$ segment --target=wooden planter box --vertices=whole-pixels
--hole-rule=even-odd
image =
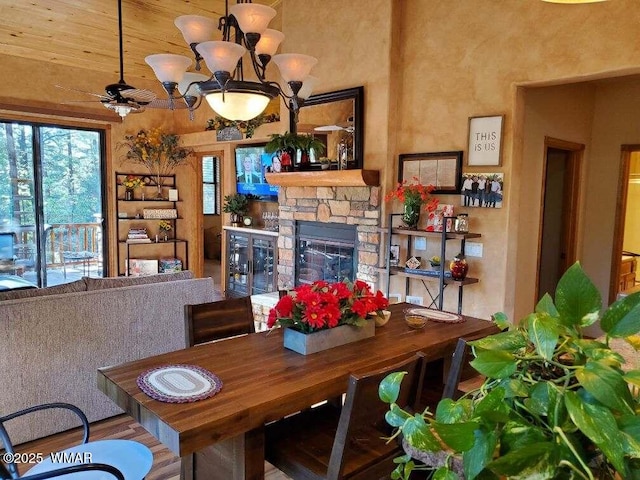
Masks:
[[[375,323],[372,321],[367,321],[363,327],[357,327],[349,325],[344,325],[308,334],[305,334],[291,328],[286,328],[284,332],[284,347],[301,354],[306,355],[364,339],[371,337],[375,335]]]

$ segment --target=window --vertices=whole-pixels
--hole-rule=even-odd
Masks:
[[[0,232],[8,245],[0,259],[0,275],[15,275],[39,286],[49,286],[78,280],[82,276],[103,276],[103,270],[103,180],[104,131],[17,122],[0,122]]]
[[[202,159],[203,196],[203,215],[220,215],[220,161],[218,157],[214,156],[203,156]]]

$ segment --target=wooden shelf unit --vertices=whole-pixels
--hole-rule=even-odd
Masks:
[[[463,290],[465,286],[479,283],[479,278],[467,277],[463,280],[456,280],[445,276],[446,258],[446,245],[448,240],[460,240],[460,251],[464,254],[466,240],[482,237],[480,233],[433,232],[422,230],[412,230],[393,226],[394,218],[400,218],[403,214],[391,214],[389,217],[387,243],[387,252],[390,252],[393,236],[399,236],[404,239],[408,256],[413,254],[414,246],[414,238],[430,238],[436,241],[440,241],[440,253],[441,263],[436,275],[429,275],[406,271],[404,267],[390,265],[390,254],[387,254],[386,269],[387,279],[386,294],[389,295],[391,275],[405,278],[405,295],[410,293],[410,280],[421,280],[431,300],[429,307],[436,306],[439,311],[443,309],[444,298],[443,293],[446,286],[451,285],[458,287],[458,303],[457,308],[458,314],[462,313]],[[426,282],[437,283],[439,288],[433,294]],[[451,220],[452,225],[455,217],[446,217],[442,223],[447,226],[447,220]]]

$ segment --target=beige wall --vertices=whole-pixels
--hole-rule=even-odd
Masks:
[[[465,290],[465,313],[486,317],[500,309],[512,314],[529,310],[532,303],[539,201],[522,193],[540,187],[540,135],[547,134],[546,119],[553,123],[554,135],[574,141],[593,139],[587,149],[590,162],[585,171],[585,200],[579,207],[590,214],[580,226],[580,251],[585,267],[605,292],[609,278],[613,202],[612,179],[617,176],[620,143],[640,143],[639,121],[628,121],[639,91],[632,85],[598,87],[592,94],[587,86],[541,93],[540,106],[532,102],[536,94],[517,87],[535,87],[640,72],[640,38],[637,27],[640,5],[636,0],[619,0],[580,6],[555,5],[537,0],[410,0],[372,0],[368,2],[333,0],[282,0],[282,24],[286,39],[281,50],[304,52],[320,58],[313,74],[321,78],[320,92],[365,85],[365,168],[380,169],[383,189],[388,189],[397,177],[397,157],[402,153],[466,150],[468,117],[478,115],[505,114],[502,166],[489,168],[505,174],[504,209],[472,209],[471,230],[483,233],[484,257],[470,259],[471,275],[481,277],[481,283]],[[117,78],[76,69],[62,69],[4,57],[0,80],[0,96],[57,101],[71,98],[51,85],[58,83],[94,92]],[[160,123],[183,132],[199,132],[213,113],[204,105],[190,124],[184,112],[151,112],[127,118],[123,124],[112,124],[113,144],[125,133]],[[158,83],[126,78],[131,84],[160,92]],[[216,148],[211,141],[196,140],[201,152]],[[553,96],[561,105],[574,106],[576,111],[553,107]],[[442,202],[460,204],[456,196],[442,196]],[[447,292],[447,305],[450,309],[456,292]],[[197,209],[197,202],[187,198],[185,207]],[[399,205],[384,205],[385,210],[398,212]],[[544,118],[536,118],[536,107],[546,112]],[[479,172],[487,169],[465,167],[464,171]],[[193,221],[192,236],[201,228]],[[287,130],[286,122],[272,128]],[[525,125],[535,125],[535,131],[525,130]],[[569,124],[561,124],[560,118],[569,118]],[[594,117],[585,121],[592,107]],[[267,134],[259,130],[257,139]],[[188,187],[198,189],[194,181]]]

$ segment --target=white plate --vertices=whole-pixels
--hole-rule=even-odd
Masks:
[[[440,322],[446,322],[457,323],[465,321],[462,316],[453,313],[436,310],[425,308],[413,308],[407,310],[411,314],[423,316],[433,321]]]

